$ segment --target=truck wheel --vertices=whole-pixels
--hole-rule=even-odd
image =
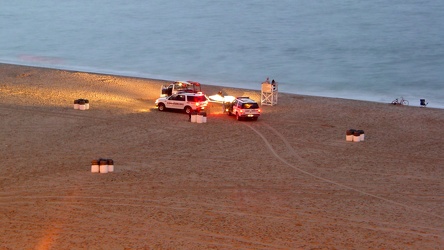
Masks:
[[[164,111],[165,109],[165,105],[163,103],[159,103],[161,104],[158,104],[158,110],[160,111]]]
[[[186,114],[190,114],[192,112],[192,108],[188,106],[187,105],[184,109],[184,110]]]
[[[238,113],[236,113],[236,119],[237,121],[241,121],[242,118],[240,117]]]

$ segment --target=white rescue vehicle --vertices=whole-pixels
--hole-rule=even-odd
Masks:
[[[205,109],[208,104],[208,100],[206,96],[201,93],[179,93],[166,97],[161,97],[156,100],[155,104],[159,111],[164,111],[170,109],[182,110],[189,115],[192,111],[200,111]]]
[[[171,96],[171,95],[185,92],[186,93],[197,93],[201,92],[201,85],[199,82],[191,81],[176,81],[168,85],[163,85],[161,88],[161,97]]]
[[[253,100],[248,97],[238,97],[231,103],[230,103],[226,109],[229,116],[234,115],[235,115],[237,120],[240,121],[238,120],[248,119],[257,120],[258,118],[261,114],[261,110],[257,102]]]

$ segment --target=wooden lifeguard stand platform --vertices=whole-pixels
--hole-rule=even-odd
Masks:
[[[278,97],[278,83],[273,80],[271,84],[268,79],[267,77],[267,80],[261,84],[261,104],[264,105],[269,105],[274,106],[272,105],[277,105]]]

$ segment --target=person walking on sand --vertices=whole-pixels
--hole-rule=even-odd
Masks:
[[[219,91],[218,94],[222,99],[222,109],[223,107],[222,113],[224,114],[226,110],[226,105],[225,98],[222,91]]]

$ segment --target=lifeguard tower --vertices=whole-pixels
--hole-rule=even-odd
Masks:
[[[274,106],[272,105],[277,105],[278,97],[278,83],[273,80],[272,80],[271,84],[268,79],[267,77],[267,80],[261,84],[261,104],[264,105],[269,105]]]

